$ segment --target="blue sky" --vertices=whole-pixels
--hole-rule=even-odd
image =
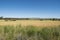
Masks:
[[[60,0],[0,0],[0,16],[7,17],[20,17],[27,18],[25,17],[31,18],[29,17],[34,18],[60,18]]]

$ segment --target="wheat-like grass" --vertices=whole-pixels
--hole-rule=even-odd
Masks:
[[[17,25],[26,26],[30,25],[37,26],[41,26],[45,27],[50,26],[59,26],[60,25],[60,21],[48,21],[50,20],[45,21],[35,20],[20,20],[12,21],[8,21],[0,20],[0,25],[4,26],[7,25],[11,25],[16,26]]]

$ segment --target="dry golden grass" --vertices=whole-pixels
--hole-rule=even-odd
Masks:
[[[60,21],[46,21],[34,20],[22,20],[12,21],[8,21],[0,20],[0,26],[11,25],[16,26],[17,25],[26,26],[30,25],[37,26],[43,26],[41,27],[50,26],[59,26],[60,25]]]

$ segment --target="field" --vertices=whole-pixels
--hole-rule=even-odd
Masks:
[[[0,25],[4,25],[3,26],[7,25],[11,25],[16,26],[16,25],[27,26],[31,25],[36,26],[42,26],[44,27],[47,26],[45,27],[50,26],[59,26],[60,25],[60,21],[52,21],[46,20],[48,21],[44,20],[46,21],[34,20],[20,20],[12,21],[8,21],[0,20]]]
[[[8,21],[0,20],[0,40],[60,40],[60,21],[54,21],[46,20],[42,21],[38,20],[20,20],[12,21]]]

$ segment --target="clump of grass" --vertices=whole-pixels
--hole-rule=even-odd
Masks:
[[[2,39],[3,40],[60,40],[60,26],[49,28],[45,27],[43,28],[32,26],[23,27],[21,25],[17,26],[16,27],[14,26],[0,26],[0,40]]]

